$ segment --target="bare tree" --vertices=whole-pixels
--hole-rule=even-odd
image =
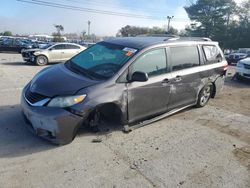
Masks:
[[[63,40],[61,36],[63,35],[60,33],[64,31],[64,27],[61,25],[59,25],[55,24],[54,27],[55,27],[57,32],[53,34],[54,36],[54,41],[57,42],[61,42]]]

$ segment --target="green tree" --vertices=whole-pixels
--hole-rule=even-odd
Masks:
[[[231,20],[234,16],[236,12],[237,8],[236,3],[232,0],[198,0],[194,3],[193,3],[189,6],[184,7],[191,21],[195,22],[187,28],[187,32],[192,36],[199,36],[212,38],[212,39],[220,42],[223,46],[227,46],[226,42],[228,38],[229,34],[230,22]]]
[[[164,28],[156,27],[151,28],[145,27],[143,27],[133,26],[128,25],[120,29],[117,35],[118,36],[128,37],[131,36],[131,37],[139,35],[147,35],[162,34],[178,34],[178,30],[177,30],[172,27],[171,27],[169,32],[167,33],[166,32]]]
[[[168,32],[165,33],[167,34],[174,35],[178,35],[179,34],[178,30],[172,27],[170,27]]]
[[[248,47],[249,49],[250,45],[250,7],[250,0],[246,0],[248,1],[245,1],[239,6],[238,11],[239,22],[234,25],[234,28],[232,25],[231,28],[233,31],[232,33],[237,41],[237,47],[242,47],[240,48]]]
[[[124,27],[123,27],[119,30],[119,34],[124,37],[136,36],[138,35],[147,34],[148,32],[148,28],[142,27],[132,26],[128,25]]]
[[[0,35],[5,36],[12,36],[13,35],[11,31],[5,31],[2,33],[0,33]]]

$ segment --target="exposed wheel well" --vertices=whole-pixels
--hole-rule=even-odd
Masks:
[[[114,126],[112,125],[118,126],[115,128],[122,126],[123,122],[123,114],[120,108],[117,104],[113,103],[107,103],[96,107],[90,114],[87,119],[89,125],[92,126],[102,126],[103,122],[107,125],[108,124]],[[93,125],[93,121],[94,119],[94,123]]]
[[[212,84],[212,91],[211,98],[215,98],[216,92],[216,86],[214,82]]]

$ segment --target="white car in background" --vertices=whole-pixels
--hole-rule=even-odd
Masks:
[[[236,69],[236,76],[238,79],[243,78],[245,78],[250,79],[250,58],[246,58],[244,59],[243,59],[239,61],[238,61]]]
[[[21,52],[24,61],[34,63],[37,65],[41,66],[46,65],[49,63],[56,62],[65,62],[70,59],[74,56],[86,49],[86,47],[77,44],[71,43],[58,43],[54,44],[49,44],[39,49],[34,49],[24,50]]]

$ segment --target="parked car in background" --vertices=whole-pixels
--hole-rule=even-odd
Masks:
[[[235,64],[239,61],[243,59],[248,57],[248,55],[244,53],[240,53],[236,52],[238,53],[232,53],[227,56],[226,57],[227,62],[228,60],[228,64]]]
[[[12,52],[21,53],[22,50],[27,49],[31,49],[32,47],[32,43],[29,41],[17,38],[4,38],[0,44],[0,52]]]
[[[226,52],[225,54],[224,52],[224,57],[225,57],[227,61],[229,58],[230,53]]]
[[[33,44],[33,48],[37,48],[42,49],[48,45],[48,44],[52,44],[52,42],[36,41],[34,41]]]
[[[238,52],[240,53],[244,53],[250,55],[250,48],[239,48]]]
[[[239,79],[245,78],[250,80],[250,58],[246,58],[242,60],[241,60],[237,63],[236,72],[236,78]]]
[[[58,43],[56,44],[49,44],[39,49],[35,49],[23,50],[22,53],[23,60],[27,62],[35,63],[37,65],[41,65],[39,66],[46,65],[52,62],[64,62],[68,60],[82,51],[86,49],[87,48],[80,45],[71,43]]]
[[[248,57],[250,57],[250,49],[248,48],[240,48],[237,52],[228,54],[225,56],[227,61],[228,61],[229,65],[230,64],[234,63],[235,64],[239,61]]]
[[[94,45],[95,44],[97,44],[93,42],[89,42],[81,41],[83,42],[79,42],[79,44],[87,48],[88,48]]]
[[[28,127],[36,134],[57,144],[66,144],[72,141],[81,125],[88,125],[91,127],[97,127],[105,118],[115,120],[117,124],[123,125],[125,131],[129,131],[131,126],[136,127],[140,127],[158,120],[191,106],[203,107],[208,103],[209,99],[215,97],[220,91],[223,85],[228,65],[220,48],[216,42],[206,40],[208,39],[163,37],[130,37],[126,38],[115,38],[100,42],[75,56],[64,64],[60,64],[44,69],[39,73],[27,84],[23,90],[21,100],[21,107]]]

